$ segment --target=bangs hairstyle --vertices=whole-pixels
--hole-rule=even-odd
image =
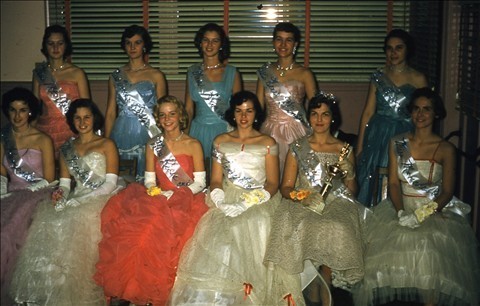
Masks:
[[[44,56],[48,59],[48,53],[47,46],[48,40],[52,34],[57,33],[61,34],[65,43],[65,50],[63,56],[64,61],[67,57],[69,57],[73,52],[73,48],[71,40],[67,31],[66,28],[60,25],[51,25],[45,29],[42,41],[42,46],[41,51]]]
[[[188,124],[188,115],[185,109],[184,104],[181,100],[177,99],[175,96],[167,95],[157,100],[157,104],[154,106],[153,111],[153,115],[155,119],[157,126],[161,129],[159,113],[160,115],[160,106],[163,104],[170,103],[175,105],[179,114],[179,126],[181,131],[183,131],[187,128]]]
[[[30,114],[28,120],[29,123],[36,119],[41,113],[41,103],[30,90],[22,87],[15,87],[2,95],[2,110],[5,116],[9,119],[9,109],[12,102],[17,101],[22,101],[28,106]]]
[[[309,101],[307,111],[307,120],[310,121],[310,117],[313,109],[320,108],[322,104],[325,104],[329,109],[332,115],[332,120],[330,127],[330,131],[332,134],[338,130],[341,125],[342,121],[341,115],[338,102],[335,96],[331,94],[321,92],[317,94]]]
[[[409,60],[414,56],[415,52],[415,45],[413,37],[407,32],[401,29],[393,29],[393,30],[389,32],[389,34],[385,37],[383,51],[386,52],[386,49],[388,41],[392,38],[397,38],[402,40],[406,47],[406,59]]]
[[[76,113],[78,108],[88,108],[92,112],[93,118],[93,123],[94,121],[93,128],[94,132],[95,132],[103,128],[104,122],[104,118],[98,107],[92,100],[88,99],[77,99],[72,102],[65,116],[68,124],[71,130],[74,134],[78,134],[78,130],[76,128],[74,124],[74,117]]]
[[[120,46],[125,52],[126,40],[127,39],[133,37],[134,35],[138,35],[141,36],[144,43],[145,53],[148,53],[147,54],[151,51],[153,47],[153,43],[150,35],[148,31],[142,26],[134,25],[132,25],[126,28],[125,28],[121,38]]]
[[[221,43],[220,49],[218,54],[220,62],[222,62],[230,56],[230,42],[228,37],[222,27],[215,23],[208,23],[199,28],[199,29],[196,33],[194,40],[194,44],[198,51],[200,57],[203,57],[203,53],[202,51],[201,44],[206,32],[212,31],[218,33],[219,37],[220,37]]]
[[[439,94],[427,87],[422,87],[424,88],[419,88],[414,91],[411,96],[409,104],[407,105],[407,109],[409,112],[411,114],[415,105],[415,101],[419,98],[424,97],[431,101],[433,109],[435,116],[435,120],[443,120],[446,116],[446,111],[443,100],[439,95]]]
[[[293,24],[289,22],[279,22],[275,27],[273,31],[273,35],[272,39],[274,40],[277,35],[277,32],[282,31],[282,32],[293,33],[295,42],[299,43],[301,39],[301,34],[299,28]]]
[[[257,96],[253,93],[249,91],[240,91],[232,96],[230,100],[230,104],[229,108],[225,111],[225,120],[232,126],[236,128],[237,124],[235,120],[235,108],[245,102],[250,101],[252,102],[255,110],[255,119],[253,125],[253,129],[259,130],[261,126],[265,119],[265,113],[261,106]]]

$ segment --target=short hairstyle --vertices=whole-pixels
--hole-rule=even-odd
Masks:
[[[48,40],[52,34],[57,33],[62,34],[66,47],[63,55],[63,59],[65,59],[70,56],[73,52],[73,48],[71,40],[69,36],[68,32],[65,27],[55,24],[57,25],[52,25],[50,26],[45,29],[42,41],[42,46],[41,51],[44,56],[48,59],[48,53],[47,46]]]
[[[330,131],[332,134],[338,130],[341,125],[342,121],[341,115],[338,102],[336,97],[331,94],[326,93],[322,92],[319,92],[309,101],[307,109],[307,120],[309,121],[313,109],[320,108],[322,104],[325,104],[329,109],[332,115],[332,121],[330,127]]]
[[[153,115],[155,119],[157,125],[160,129],[159,117],[160,107],[163,104],[170,103],[175,105],[179,114],[179,126],[182,131],[186,129],[188,125],[188,114],[186,110],[183,102],[174,96],[168,95],[167,95],[157,100],[157,104],[154,106],[153,111]]]
[[[282,32],[293,33],[295,42],[300,43],[301,38],[301,34],[299,28],[292,23],[288,22],[279,22],[274,28],[272,38],[273,40],[277,36],[277,32],[282,31]]]
[[[148,31],[143,26],[133,25],[132,25],[126,28],[125,28],[122,34],[120,45],[123,51],[124,49],[125,51],[126,40],[127,38],[131,38],[135,35],[139,35],[141,36],[144,43],[145,53],[149,53],[152,49],[153,47],[153,43],[150,35]]]
[[[439,94],[435,92],[431,89],[427,87],[422,87],[424,88],[419,88],[415,90],[412,94],[409,102],[407,106],[407,109],[409,112],[411,114],[415,105],[415,102],[418,98],[423,97],[431,101],[436,120],[443,120],[446,116],[446,111],[443,100],[439,95]]]
[[[197,49],[201,58],[203,55],[201,44],[203,39],[206,32],[213,31],[217,33],[220,37],[221,42],[221,46],[218,54],[220,62],[222,62],[230,56],[230,42],[228,37],[222,27],[215,23],[208,23],[199,28],[199,29],[196,33],[194,39],[194,44]]]
[[[249,91],[244,90],[236,93],[232,96],[230,100],[230,104],[229,108],[225,111],[225,120],[232,126],[236,128],[237,124],[235,120],[235,108],[245,102],[250,101],[253,103],[255,111],[255,119],[253,125],[253,129],[259,130],[261,126],[265,119],[265,112],[261,106],[257,96],[253,93]]]
[[[31,122],[37,118],[41,113],[41,103],[31,91],[25,88],[21,87],[16,87],[6,92],[2,96],[2,110],[5,116],[9,119],[9,109],[12,102],[17,101],[22,101],[28,105],[30,114],[27,122]]]
[[[78,134],[78,131],[75,126],[74,121],[74,117],[76,113],[78,108],[88,108],[92,112],[94,119],[93,128],[94,132],[99,130],[103,128],[104,122],[104,116],[100,111],[96,103],[89,99],[77,99],[72,102],[65,116],[68,124],[71,130],[74,134]]]
[[[413,37],[407,32],[401,29],[392,29],[385,38],[384,41],[383,51],[386,52],[386,49],[388,41],[392,38],[398,38],[402,40],[406,46],[406,59],[409,60],[414,56],[415,52],[415,45]]]

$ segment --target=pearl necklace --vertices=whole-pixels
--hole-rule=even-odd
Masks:
[[[66,63],[65,63],[61,65],[57,68],[53,68],[50,64],[48,64],[48,68],[52,71],[55,72],[61,70],[65,67]]]
[[[223,67],[223,63],[218,63],[212,66],[207,66],[204,64],[202,64],[202,68],[205,69],[210,70],[219,68]]]
[[[184,133],[185,132],[181,131],[180,135],[175,138],[176,139],[174,139],[170,141],[176,142],[180,140],[184,134]]]
[[[287,71],[293,69],[293,67],[295,63],[296,62],[292,62],[289,66],[285,67],[280,66],[280,64],[277,64],[277,66],[276,70],[279,71],[281,72],[279,73],[281,77],[283,77]]]
[[[392,65],[388,66],[388,67],[390,71],[391,71],[400,73],[408,70],[409,68],[409,66],[405,65],[404,67],[399,69]]]
[[[15,131],[15,130],[12,126],[12,132],[16,135],[21,136],[25,136],[30,131],[31,127],[31,126],[29,123],[27,130],[23,131],[24,132],[19,132]]]
[[[143,65],[143,66],[136,68],[132,68],[130,64],[129,65],[130,71],[134,72],[146,69],[147,66],[145,62]]]

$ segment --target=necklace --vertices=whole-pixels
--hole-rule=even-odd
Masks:
[[[174,139],[170,141],[176,142],[180,140],[181,140],[181,139],[184,134],[184,133],[185,132],[181,131],[180,135],[175,138],[176,139]]]
[[[202,63],[202,68],[205,69],[209,70],[214,69],[215,69],[223,67],[223,64],[222,63],[218,63],[212,66],[207,66],[203,64]]]
[[[277,64],[277,66],[276,70],[279,71],[281,72],[279,73],[281,77],[283,77],[287,71],[293,69],[293,67],[295,63],[296,62],[292,62],[289,66],[285,67],[283,67],[279,64]]]
[[[130,64],[129,63],[130,71],[134,72],[142,70],[146,68],[147,66],[145,62],[143,65],[143,66],[136,68],[132,68]]]
[[[396,68],[395,66],[391,65],[389,66],[388,66],[390,71],[397,72],[399,72],[400,73],[405,71],[409,69],[410,68],[406,65],[402,68]]]
[[[12,126],[12,130],[15,135],[21,136],[25,136],[30,131],[31,127],[29,124],[28,127],[24,132],[19,132],[15,131],[15,130]]]
[[[58,67],[59,68],[54,68],[49,64],[48,63],[48,67],[51,71],[55,72],[61,70],[65,67],[66,63],[63,63],[63,64]]]

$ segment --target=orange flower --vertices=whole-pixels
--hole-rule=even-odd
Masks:
[[[290,195],[291,199],[300,201],[305,199],[309,197],[312,191],[304,189],[301,189],[297,191],[295,190],[291,192],[290,191]]]

